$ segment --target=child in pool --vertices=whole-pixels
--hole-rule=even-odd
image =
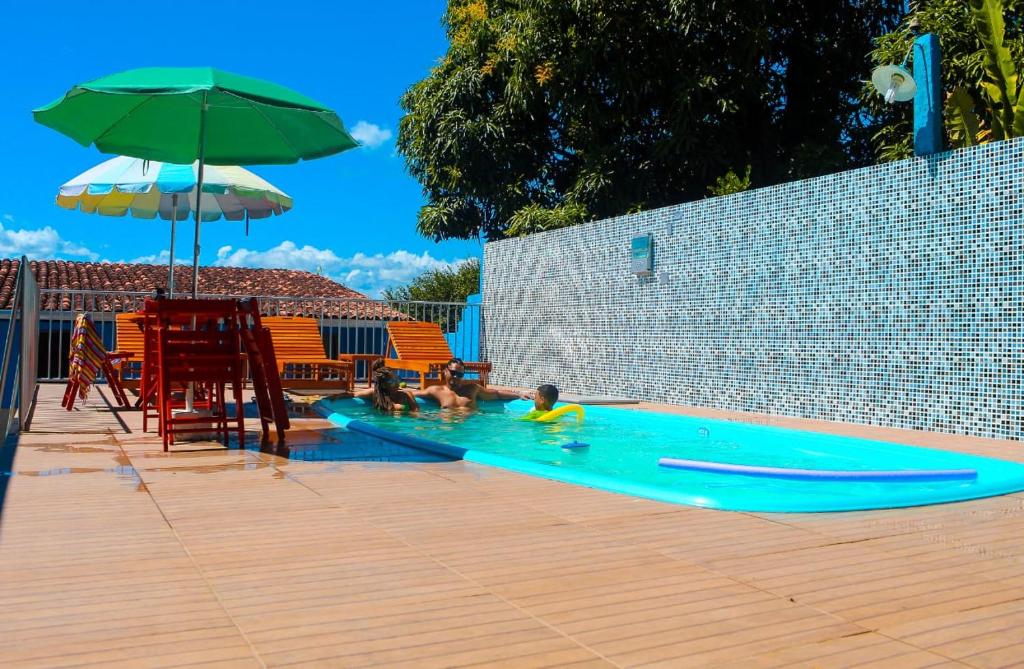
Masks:
[[[407,409],[411,414],[418,413],[418,405],[415,398],[410,391],[401,388],[400,382],[392,369],[386,367],[383,360],[376,360],[372,366],[373,388],[354,393],[356,398],[369,398],[374,408],[382,413],[399,413]]]
[[[554,385],[548,384],[543,384],[538,387],[534,394],[534,409],[522,417],[522,420],[533,420],[553,410],[555,403],[557,403],[559,396],[559,391]]]

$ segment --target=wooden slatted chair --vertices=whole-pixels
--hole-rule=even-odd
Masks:
[[[285,433],[290,427],[290,420],[285,402],[277,360],[270,331],[263,325],[257,298],[250,298],[239,302],[240,322],[240,331],[243,347],[248,357],[249,366],[253,376],[253,393],[263,427],[264,440],[268,438],[271,425],[275,426],[279,445],[284,443]]]
[[[261,319],[263,327],[269,330],[283,388],[337,388],[350,391],[354,389],[355,365],[351,358],[332,359],[326,356],[318,321],[314,318],[291,316],[269,316]]]
[[[114,355],[119,357],[120,362],[116,367],[121,384],[125,387],[135,389],[139,387],[145,350],[145,334],[139,322],[140,315],[136,311],[116,314],[115,347]]]
[[[388,354],[384,361],[390,368],[418,372],[421,388],[440,383],[440,373],[450,359],[454,357],[446,339],[437,323],[413,321],[393,321],[388,323],[389,341]],[[478,373],[480,384],[486,388],[492,365],[488,362],[464,362],[466,371]]]
[[[116,349],[109,354],[121,385],[137,391],[139,395],[134,405],[143,410],[143,431],[148,432],[151,419],[161,428],[158,400],[159,369],[157,351],[158,328],[157,321],[158,301],[147,299],[142,311],[120,313],[116,315]],[[205,388],[196,393],[194,407],[209,409],[213,399]],[[174,402],[174,408],[180,408],[185,405],[183,400]],[[172,326],[180,330],[182,325]]]
[[[138,397],[135,406],[143,410],[143,432],[149,431],[149,419],[158,419],[157,392],[158,371],[156,361],[155,303],[148,299],[149,309],[139,312],[125,312],[116,315],[116,349],[111,355],[117,357],[119,362],[115,364],[117,374],[123,387],[138,391]]]
[[[234,300],[213,300],[166,299],[147,302],[147,314],[155,311],[156,329],[159,423],[165,452],[177,436],[184,433],[202,433],[213,431],[221,435],[226,447],[229,443],[229,432],[236,431],[239,448],[244,448],[245,437],[241,343],[239,331],[238,303]],[[208,410],[200,414],[174,413],[173,408],[181,405],[175,395],[177,388],[189,386],[205,391]],[[226,400],[229,390],[234,402],[234,415],[228,413]],[[182,329],[177,324],[190,321],[196,324],[194,328]]]

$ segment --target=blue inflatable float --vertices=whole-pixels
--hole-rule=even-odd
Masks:
[[[663,467],[704,472],[797,480],[865,482],[906,482],[931,481],[973,480],[977,478],[977,471],[973,469],[911,470],[821,470],[752,466],[708,461],[666,458],[661,458],[658,464]]]

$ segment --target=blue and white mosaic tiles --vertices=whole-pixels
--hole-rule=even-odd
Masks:
[[[1024,438],[1024,338],[1024,139],[888,164],[486,244],[484,269],[485,353],[494,364],[494,383],[531,386],[548,381],[575,393],[624,395],[654,401],[1012,439]],[[654,275],[640,279],[630,273],[630,238],[648,232],[654,240]]]

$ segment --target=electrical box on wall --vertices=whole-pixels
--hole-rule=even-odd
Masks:
[[[648,234],[634,236],[631,241],[631,272],[639,276],[650,276],[653,271],[653,244],[652,235]]]

